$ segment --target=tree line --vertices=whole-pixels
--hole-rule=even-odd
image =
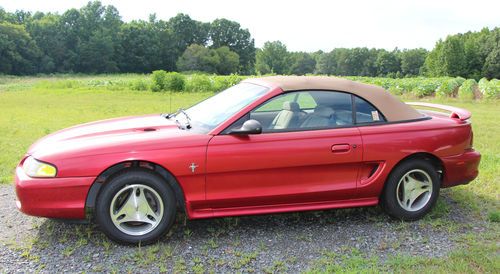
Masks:
[[[148,73],[154,70],[162,69],[170,71],[180,70],[199,70],[223,74],[236,73],[249,74],[254,72],[255,52],[254,40],[247,29],[243,29],[237,22],[224,19],[217,19],[212,22],[201,22],[191,19],[187,14],[180,14],[166,21],[157,19],[155,15],[151,15],[148,20],[136,20],[127,23],[122,21],[118,11],[113,5],[104,6],[98,1],[93,1],[79,9],[71,9],[61,14],[18,11],[10,14],[0,7],[0,73],[9,74],[59,73],[100,73],[131,72]]]
[[[116,7],[92,0],[81,8],[68,10],[62,14],[37,12],[33,13],[22,11],[8,12],[0,7],[0,74],[26,75],[41,73],[113,73],[124,72],[147,73],[155,70],[178,71],[197,71],[219,74],[313,74],[398,77],[419,75],[432,76],[458,76],[478,79],[482,77],[500,78],[500,28],[488,29],[449,36],[443,40],[439,40],[430,52],[425,49],[395,49],[391,51],[371,48],[336,48],[329,52],[290,52],[281,41],[266,42],[261,49],[256,49],[254,40],[248,30],[241,27],[239,23],[225,19],[217,19],[211,22],[202,22],[191,19],[187,14],[179,14],[166,21],[159,19],[153,14],[146,20],[123,21]]]

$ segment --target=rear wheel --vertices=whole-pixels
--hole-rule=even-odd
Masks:
[[[439,195],[440,183],[438,174],[436,170],[430,163],[423,160],[416,159],[407,161],[397,166],[389,176],[381,198],[381,203],[386,212],[393,217],[403,220],[416,220],[421,218],[431,210]]]
[[[104,185],[96,204],[96,220],[105,234],[111,239],[121,243],[130,244],[148,244],[158,239],[170,229],[175,219],[176,207],[176,203],[174,193],[168,185],[162,178],[151,172],[139,170],[122,172]]]

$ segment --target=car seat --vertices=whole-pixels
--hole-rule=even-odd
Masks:
[[[316,107],[313,112],[305,118],[301,125],[301,128],[322,127],[327,127],[333,125],[335,125],[335,120],[334,116],[335,112],[331,107],[323,106],[316,106]]]
[[[283,104],[282,109],[277,115],[272,122],[268,128],[275,129],[285,129],[291,127],[297,127],[301,112],[299,104],[295,102],[285,101]]]

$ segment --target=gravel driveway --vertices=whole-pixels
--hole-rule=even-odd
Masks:
[[[350,256],[359,256],[383,262],[397,254],[435,257],[444,255],[456,247],[455,242],[456,236],[471,229],[482,230],[484,225],[452,201],[446,190],[441,192],[439,216],[416,222],[408,223],[391,220],[378,208],[353,209],[229,218],[189,221],[180,215],[172,232],[157,244],[145,247],[133,247],[119,246],[108,240],[95,226],[87,224],[70,224],[42,218],[32,218],[18,212],[15,207],[15,194],[12,186],[0,185],[0,272],[94,272],[217,272],[300,272],[322,264],[335,263]]]

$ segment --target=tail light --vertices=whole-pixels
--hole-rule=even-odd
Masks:
[[[473,140],[474,138],[472,129],[471,128],[470,135],[470,139],[469,143],[466,147],[466,148],[464,149],[469,150],[473,149]]]

